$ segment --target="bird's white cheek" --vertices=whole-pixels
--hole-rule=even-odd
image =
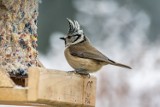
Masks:
[[[68,44],[67,42],[65,46],[66,47],[70,46],[69,42]]]

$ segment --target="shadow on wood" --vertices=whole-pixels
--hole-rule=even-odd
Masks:
[[[71,73],[67,73],[62,71],[45,69],[45,68],[32,67],[28,69],[29,73],[28,81],[26,81],[28,85],[27,87],[21,87],[14,84],[14,83],[9,77],[3,70],[4,69],[0,69],[0,104],[4,104],[25,105],[34,105],[45,106],[42,104],[53,105],[51,106],[73,107],[71,106],[78,107],[93,107],[95,106],[96,88],[96,78],[94,77],[89,78],[86,76],[82,76],[77,74]],[[41,104],[43,105],[38,105]]]

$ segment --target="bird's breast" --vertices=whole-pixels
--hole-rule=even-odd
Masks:
[[[89,72],[94,72],[100,69],[103,65],[103,64],[95,60],[85,58],[81,58],[76,56],[71,55],[69,50],[67,47],[65,50],[65,55],[67,62],[68,60],[69,65],[75,69],[81,69],[79,68],[87,70]]]

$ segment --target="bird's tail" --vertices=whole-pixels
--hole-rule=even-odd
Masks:
[[[126,68],[131,69],[132,69],[130,66],[123,64],[115,62],[109,59],[110,63],[109,64],[117,66]]]

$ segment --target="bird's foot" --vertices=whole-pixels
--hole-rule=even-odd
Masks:
[[[76,73],[81,75],[84,76],[88,76],[90,79],[90,74],[84,69],[76,69],[75,71]]]
[[[72,73],[76,73],[76,71],[74,70],[72,71],[67,71],[67,73],[71,74]]]
[[[86,70],[82,69],[77,69],[72,71],[68,71],[66,72],[70,74],[73,73],[78,74],[84,76],[88,76],[90,79],[90,75]]]

